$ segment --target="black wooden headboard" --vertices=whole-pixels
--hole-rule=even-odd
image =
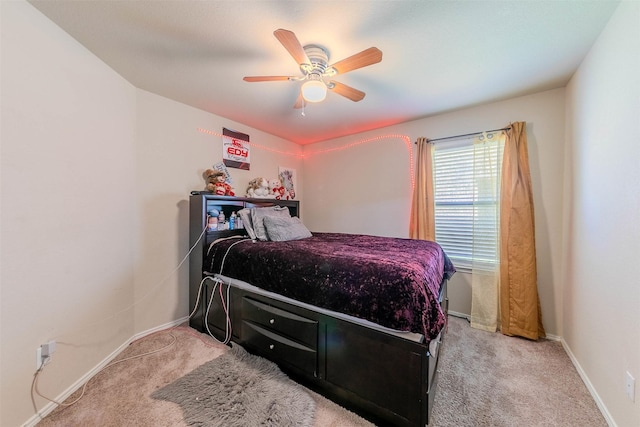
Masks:
[[[215,239],[237,235],[246,235],[245,229],[214,231],[207,231],[203,234],[207,221],[208,212],[214,209],[223,211],[226,218],[244,208],[275,206],[287,206],[292,216],[300,217],[299,200],[293,200],[262,199],[241,197],[221,196],[205,191],[192,191],[189,200],[189,247],[194,246],[189,259],[189,295],[190,307],[193,308],[197,299],[198,289],[203,277],[203,265],[204,257],[209,246]],[[198,317],[202,314],[198,313]]]

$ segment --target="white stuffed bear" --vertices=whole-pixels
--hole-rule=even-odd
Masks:
[[[275,198],[270,193],[269,188],[269,184],[267,180],[261,177],[259,177],[250,181],[247,190],[246,196],[252,198]]]
[[[289,194],[286,190],[279,178],[274,178],[269,180],[269,187],[270,195],[274,197],[278,200],[289,200]]]

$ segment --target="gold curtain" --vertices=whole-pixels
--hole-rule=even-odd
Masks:
[[[500,294],[501,332],[506,335],[516,335],[535,340],[546,335],[542,324],[541,311],[537,287],[534,211],[528,155],[526,128],[526,122],[517,122],[508,126],[502,168],[500,227]]]
[[[432,161],[432,153],[433,145],[429,143],[426,138],[420,137],[417,141],[416,175],[413,196],[410,220],[409,232],[410,238],[426,240],[435,240],[435,226],[433,188]]]

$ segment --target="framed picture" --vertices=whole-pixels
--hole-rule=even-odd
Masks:
[[[296,199],[296,187],[297,189],[296,180],[296,170],[288,167],[279,166],[279,177],[284,188],[288,199]]]

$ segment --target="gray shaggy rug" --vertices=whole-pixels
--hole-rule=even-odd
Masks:
[[[315,412],[315,402],[304,388],[291,380],[273,363],[263,358],[249,354],[240,346],[234,343],[231,349],[224,354],[200,366],[181,378],[151,394],[154,399],[170,401],[181,405],[186,423],[191,426],[236,426],[240,427],[255,426],[312,426]]]

